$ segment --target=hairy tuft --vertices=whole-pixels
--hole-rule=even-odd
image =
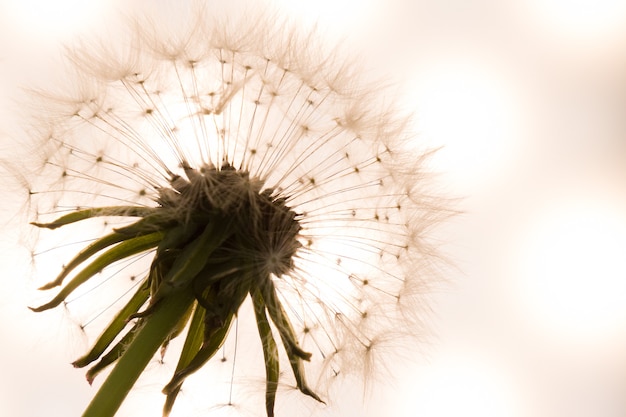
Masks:
[[[332,382],[353,374],[366,381],[383,369],[396,345],[407,346],[427,333],[428,295],[436,285],[439,255],[430,238],[431,229],[451,214],[443,200],[432,193],[427,161],[432,150],[417,151],[409,117],[394,105],[394,96],[379,83],[360,78],[361,67],[321,41],[316,31],[302,31],[297,24],[269,13],[222,16],[211,8],[196,6],[190,15],[171,16],[175,24],[163,22],[156,17],[131,19],[126,33],[68,47],[69,69],[67,81],[53,89],[38,86],[28,107],[37,109],[31,131],[34,163],[19,171],[29,188],[28,204],[34,224],[47,224],[67,212],[106,206],[161,208],[167,221],[194,222],[198,213],[206,211],[237,220],[240,230],[213,255],[217,260],[238,259],[271,280],[293,325],[301,348],[312,355],[305,367],[311,377],[313,390],[330,393]],[[126,284],[149,269],[151,252],[122,268],[104,270],[102,275],[126,277]],[[122,212],[120,216],[92,219],[97,225],[93,238],[128,224]],[[281,389],[296,385],[285,371],[279,381]],[[254,314],[239,312],[237,321],[254,321]],[[271,327],[277,341],[281,324]],[[258,376],[235,373],[238,378],[254,378]],[[252,354],[264,360],[260,347]],[[226,284],[222,291],[235,294]],[[223,349],[235,349],[229,341]]]

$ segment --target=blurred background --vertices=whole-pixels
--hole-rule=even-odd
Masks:
[[[441,149],[433,160],[438,192],[462,199],[458,208],[465,211],[436,232],[445,254],[455,267],[446,272],[449,283],[434,297],[432,325],[436,337],[410,359],[387,364],[394,378],[383,381],[365,405],[348,402],[335,416],[511,417],[623,417],[626,413],[626,0],[319,0],[315,1],[277,0],[269,2],[288,15],[314,23],[364,56],[371,70],[401,85],[403,106],[416,114],[416,140]],[[20,271],[28,271],[28,258],[15,244],[18,233],[9,226],[21,202],[9,185],[2,210],[5,228],[0,239],[0,416],[78,416],[94,392],[68,362],[83,350],[84,342],[57,317],[35,315],[26,309],[34,289]],[[62,44],[71,44],[93,29],[115,31],[103,25],[129,9],[121,0],[0,1],[0,151],[14,147],[14,98],[22,94],[18,87],[55,72]],[[162,1],[136,1],[131,8],[157,8]]]

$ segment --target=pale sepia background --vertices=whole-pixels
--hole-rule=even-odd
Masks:
[[[350,0],[275,1],[276,7],[302,20],[317,21],[323,31],[353,45],[356,52],[364,53],[374,71],[403,84],[405,107],[416,111],[416,139],[442,148],[433,163],[442,174],[436,178],[441,194],[465,198],[458,207],[466,211],[438,231],[445,253],[457,266],[448,276],[449,284],[437,297],[432,323],[437,336],[410,361],[387,363],[396,380],[385,380],[363,410],[348,400],[337,416],[511,417],[623,417],[626,413],[626,2],[622,0]],[[11,186],[4,197],[0,261],[0,416],[78,416],[94,391],[69,363],[86,345],[54,314],[36,315],[25,309],[34,291],[25,272],[28,261],[15,242],[14,222],[4,219],[19,207]],[[19,85],[61,70],[52,66],[63,44],[70,44],[128,8],[120,1],[0,1],[0,151],[15,146],[12,97],[20,96]],[[159,2],[135,2],[135,9],[159,7]]]

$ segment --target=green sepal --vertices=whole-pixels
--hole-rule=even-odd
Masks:
[[[140,375],[163,343],[172,333],[182,318],[192,305],[194,300],[191,290],[185,290],[172,293],[165,297],[150,316],[142,320],[140,327],[136,332],[127,347],[81,417],[113,417]]]
[[[167,229],[175,226],[178,224],[178,220],[175,214],[170,210],[162,208],[154,208],[153,211],[139,220],[127,226],[113,229],[115,232],[129,236],[133,236],[142,235],[160,230]]]
[[[298,388],[301,392],[315,399],[320,402],[325,403],[308,386],[306,381],[303,360],[310,360],[312,354],[302,350],[298,345],[296,333],[279,299],[272,281],[268,278],[261,286],[262,295],[268,312],[279,333],[291,365]]]
[[[163,393],[169,395],[177,391],[187,377],[202,367],[205,363],[209,361],[225,342],[234,314],[230,314],[224,321],[216,325],[210,327],[204,326],[203,342],[198,351],[184,368],[176,371],[169,383],[163,389]],[[207,333],[210,333],[210,337],[206,337]]]
[[[111,245],[122,241],[128,239],[128,237],[117,233],[112,233],[97,240],[88,246],[80,252],[66,265],[58,276],[52,281],[39,288],[39,290],[47,290],[55,287],[61,285],[66,276],[76,267],[101,250]]]
[[[155,247],[163,236],[163,232],[156,232],[147,235],[125,240],[103,253],[81,271],[49,302],[41,306],[34,308],[30,307],[32,311],[39,312],[58,306],[67,296],[86,281],[109,265],[120,260]]]
[[[171,291],[192,286],[191,282],[206,265],[212,252],[220,246],[233,232],[232,228],[229,223],[218,220],[208,223],[201,235],[185,246],[177,256],[172,266],[163,279],[153,297],[152,302],[156,302]]]
[[[163,238],[157,247],[156,254],[151,266],[150,277],[150,286],[151,294],[155,294],[164,278],[171,268],[173,263],[173,259],[179,255],[182,249],[192,240],[194,236],[198,234],[201,229],[197,224],[187,222],[167,230],[166,230]]]
[[[144,323],[143,319],[138,321],[106,355],[104,355],[98,363],[88,370],[86,377],[90,385],[99,373],[118,359],[119,359],[136,336],[137,332],[145,322]],[[163,356],[164,350],[168,343],[180,334],[189,320],[193,306],[190,306],[187,312],[181,316],[177,324],[161,345],[161,356]]]
[[[277,346],[273,336],[271,328],[265,312],[265,304],[261,295],[257,289],[251,295],[254,307],[257,325],[263,348],[266,372],[266,409],[267,417],[274,417],[274,409],[279,377],[280,366]]]
[[[164,342],[161,347],[161,358],[163,358],[166,352],[167,347],[171,341],[180,336],[185,329],[189,323],[191,317],[195,307],[195,303],[190,306],[187,312],[183,315],[176,326],[168,337]]]
[[[31,222],[32,225],[42,228],[53,229],[69,224],[95,217],[108,216],[141,217],[146,216],[154,212],[157,208],[130,206],[113,206],[109,207],[100,207],[74,211],[55,220],[49,223],[45,223]]]
[[[203,326],[205,310],[195,302],[195,307],[185,342],[183,346],[175,372],[175,373],[187,367],[190,362],[200,349],[203,341]],[[163,409],[163,417],[168,417],[171,412],[173,405],[182,385],[179,385],[175,388],[170,390],[167,394],[166,400]]]
[[[86,372],[86,378],[89,384],[91,385],[96,376],[102,371],[119,359],[134,339],[138,331],[143,323],[139,320],[106,354],[101,357],[99,361]]]
[[[72,363],[74,367],[81,368],[98,359],[102,354],[119,334],[127,325],[129,316],[138,310],[149,299],[149,289],[145,280],[139,288],[128,302],[117,314],[99,337],[89,352]]]
[[[157,256],[164,251],[170,250],[182,247],[192,240],[193,236],[198,234],[201,226],[194,222],[185,222],[167,230],[157,249]]]

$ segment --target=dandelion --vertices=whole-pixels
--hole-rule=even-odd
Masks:
[[[42,290],[58,290],[47,302],[31,309],[40,312],[70,303],[77,290],[92,285],[94,293],[111,276],[126,276],[130,290],[88,352],[74,362],[75,367],[91,366],[86,374],[90,383],[104,368],[113,367],[83,416],[113,416],[143,371],[160,349],[162,356],[173,339],[183,340],[174,373],[162,391],[166,396],[163,415],[168,416],[186,379],[207,364],[225,359],[240,322],[253,322],[258,329],[258,359],[264,366],[266,416],[272,417],[279,386],[292,386],[318,403],[329,401],[323,393],[333,380],[360,372],[365,379],[379,362],[378,353],[398,338],[419,335],[423,299],[431,281],[430,266],[434,256],[426,234],[445,212],[424,188],[426,153],[409,147],[406,118],[388,103],[378,87],[358,80],[353,65],[324,50],[312,37],[266,18],[217,19],[214,14],[196,10],[196,16],[175,33],[158,25],[136,24],[121,44],[105,41],[100,47],[84,46],[71,51],[71,83],[60,91],[37,94],[43,110],[37,114],[45,140],[37,143],[42,165],[30,175],[30,204],[37,216],[32,224],[43,231],[64,228],[78,234],[96,226],[97,236],[91,239]]]

